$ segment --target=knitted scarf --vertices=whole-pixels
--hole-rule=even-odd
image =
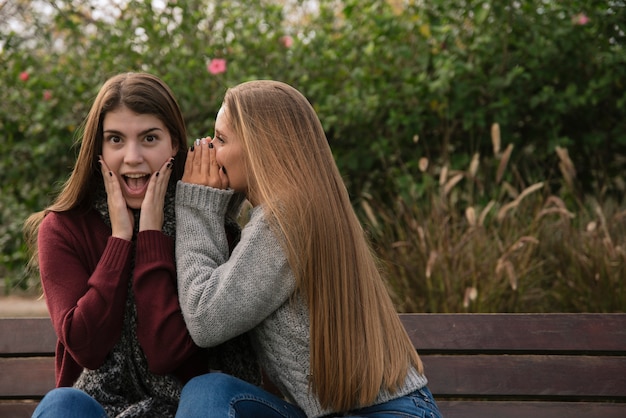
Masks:
[[[132,286],[132,280],[130,280],[121,336],[102,366],[95,370],[84,370],[74,385],[94,397],[105,409],[109,417],[124,418],[158,418],[174,417],[181,391],[181,383],[172,376],[152,374],[149,370],[145,356],[139,344],[136,332],[137,322],[137,315]],[[174,238],[175,232],[175,216],[174,212],[175,182],[170,182],[165,199],[163,233]],[[101,215],[106,225],[111,225],[109,216],[106,192],[103,188],[97,192],[94,207]],[[136,238],[139,225],[139,210],[133,212],[135,230],[133,236],[133,242]],[[134,270],[134,254],[131,263]]]
[[[137,316],[131,280],[130,279],[121,336],[102,366],[96,370],[85,369],[73,386],[84,391],[96,399],[105,409],[109,417],[122,418],[165,418],[174,417],[180,397],[181,384],[175,377],[152,374],[148,369],[146,358],[140,346],[136,332]],[[215,370],[221,370],[256,385],[261,385],[261,372],[248,334],[243,334],[210,350],[210,367]],[[165,196],[163,233],[175,239],[175,212],[174,208],[176,184],[176,180],[171,179]],[[94,207],[100,214],[107,225],[111,226],[108,208],[106,192],[103,187],[96,190]],[[240,238],[240,227],[234,219],[228,217],[224,225],[233,248]],[[135,230],[133,236],[133,242],[138,232],[140,211],[133,211]],[[134,254],[132,259],[131,278],[134,267]]]

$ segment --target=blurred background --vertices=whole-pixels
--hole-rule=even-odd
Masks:
[[[454,1],[438,0],[260,0],[222,1],[200,0],[70,0],[62,1],[0,0],[0,293],[41,295],[39,277],[25,268],[28,257],[21,232],[25,217],[46,207],[69,175],[77,152],[81,125],[100,86],[113,73],[145,70],[164,79],[177,95],[192,139],[212,134],[215,116],[226,88],[250,79],[267,78],[287,82],[306,94],[318,113],[359,216],[388,275],[388,284],[399,312],[626,312],[626,177],[626,2],[581,0]]]

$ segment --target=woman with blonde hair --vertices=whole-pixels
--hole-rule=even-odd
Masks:
[[[147,73],[125,73],[111,77],[102,85],[83,126],[79,153],[72,173],[53,203],[46,209],[30,216],[25,224],[25,234],[33,254],[33,263],[39,271],[47,305],[58,340],[56,350],[56,388],[46,395],[35,410],[34,417],[171,417],[175,414],[182,385],[192,377],[209,371],[209,351],[197,346],[189,335],[178,303],[174,251],[175,220],[174,203],[176,182],[182,175],[186,154],[186,129],[182,113],[169,87],[157,77]]]
[[[210,347],[250,330],[257,357],[268,378],[284,396],[276,396],[230,376],[213,373],[193,378],[183,389],[177,417],[233,416],[237,417],[408,416],[441,417],[435,402],[427,387],[422,364],[401,323],[388,294],[376,260],[354,211],[317,114],[304,96],[294,88],[278,81],[258,80],[241,84],[228,90],[216,120],[214,138],[205,138],[189,150],[183,179],[177,185],[176,206],[177,226],[176,248],[180,305],[192,338],[199,346]],[[222,222],[230,200],[244,193],[252,207],[240,241],[230,256]]]

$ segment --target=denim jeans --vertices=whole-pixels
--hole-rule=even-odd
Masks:
[[[33,414],[32,418],[106,418],[107,414],[101,405],[92,397],[83,391],[77,389],[66,387],[54,389],[47,393],[36,408]]]
[[[247,417],[260,418],[306,418],[305,413],[298,407],[260,388],[226,374],[218,373],[209,373],[192,379],[183,388],[176,418],[193,418],[218,417],[241,418]],[[442,418],[430,391],[425,387],[406,396],[381,404],[360,409],[347,413],[333,416],[383,418],[414,417]]]

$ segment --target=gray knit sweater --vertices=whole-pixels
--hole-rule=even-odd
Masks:
[[[200,347],[212,347],[250,330],[259,362],[272,381],[289,401],[298,405],[310,417],[319,417],[334,412],[322,409],[310,388],[309,319],[307,308],[301,299],[289,300],[295,289],[295,279],[279,241],[270,230],[261,207],[253,208],[249,221],[242,231],[241,239],[229,258],[228,244],[224,229],[224,216],[233,191],[178,182],[176,198],[176,255],[180,304],[191,336]],[[426,378],[413,369],[409,372],[404,386],[396,393],[381,391],[375,403],[380,403],[405,395],[426,385]]]

